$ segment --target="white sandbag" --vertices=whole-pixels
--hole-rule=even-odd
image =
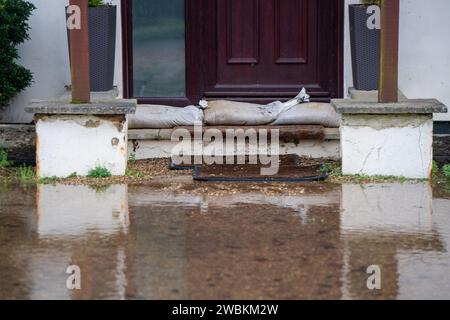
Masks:
[[[226,125],[243,126],[248,126],[267,125],[276,120],[281,113],[300,103],[309,102],[310,97],[303,88],[297,96],[289,101],[284,103],[277,101],[267,105],[263,105],[222,100],[208,102],[202,101],[201,104],[205,111],[205,121],[207,125],[214,126]]]
[[[262,105],[222,100],[212,101],[208,102],[208,106],[205,111],[205,121],[207,125],[214,126],[228,125],[233,126],[252,126],[265,125],[275,120],[283,107],[282,104]]]
[[[286,125],[322,125],[329,128],[339,128],[341,123],[341,117],[329,103],[306,103],[302,104],[298,104],[280,113],[277,119],[270,124],[279,126]]]
[[[195,106],[190,106],[183,108],[179,108],[167,106],[153,105],[139,105],[137,108],[136,113],[129,116],[129,129],[164,129],[173,128],[179,126],[192,126],[197,122],[203,123],[203,111]]]

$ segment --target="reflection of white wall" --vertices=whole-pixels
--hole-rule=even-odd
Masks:
[[[120,232],[127,232],[129,223],[128,208],[128,189],[126,185],[113,185],[104,190],[96,190],[89,186],[49,185],[39,185],[37,193],[37,215],[38,225],[37,229],[40,237],[59,237],[79,235],[83,235],[90,232],[102,234],[114,234]]]
[[[309,209],[314,206],[321,206],[326,207],[339,204],[340,196],[336,190],[321,194],[315,195],[303,194],[292,196],[271,196],[255,193],[243,193],[230,195],[212,196],[199,196],[195,197],[191,195],[167,194],[162,199],[160,192],[150,192],[145,188],[141,193],[138,189],[134,189],[134,192],[130,196],[130,204],[134,206],[152,205],[155,206],[171,206],[198,207],[203,214],[207,214],[210,208],[222,208],[229,209],[244,204],[261,205],[265,205],[294,210],[300,218],[303,223],[307,221]]]
[[[400,33],[399,80],[399,86],[408,98],[437,98],[450,107],[450,78],[448,74],[450,67],[450,45],[447,34],[450,29],[450,1],[444,0],[425,1],[421,0],[400,0],[401,6]],[[348,11],[346,7],[345,32],[345,75],[344,86],[345,90],[353,84],[352,75],[349,33],[348,24]],[[436,120],[450,120],[450,114],[436,115]],[[357,0],[346,0],[346,5],[360,2]]]
[[[400,290],[398,298],[402,300],[407,299],[450,299],[450,280],[449,276],[450,264],[449,254],[450,244],[450,235],[448,231],[450,224],[450,201],[436,198],[433,202],[433,224],[438,232],[445,247],[443,253],[431,252],[421,252],[413,256],[409,253],[405,252],[399,252],[396,257],[398,261],[399,287]]]
[[[69,275],[66,275],[65,272],[72,258],[70,250],[65,252],[61,250],[56,253],[56,252],[49,250],[37,250],[28,254],[27,258],[29,265],[26,271],[30,282],[26,284],[29,286],[29,296],[25,299],[34,300],[51,300],[55,299],[62,300],[71,300],[72,291],[68,290],[66,286],[66,281]]]
[[[341,229],[344,234],[363,233],[379,235],[387,234],[428,232],[432,230],[432,191],[431,186],[425,182],[423,183],[387,184],[361,185],[353,184],[342,184],[342,200]]]

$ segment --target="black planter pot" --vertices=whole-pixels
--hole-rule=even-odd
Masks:
[[[351,44],[352,62],[354,87],[358,90],[378,90],[379,72],[380,30],[376,29],[371,30],[367,26],[367,21],[370,16],[367,12],[367,7],[362,5],[349,5],[349,11]]]
[[[103,6],[101,7],[89,7],[89,40],[90,62],[90,83],[92,92],[98,92],[113,90],[114,80],[116,35],[116,28],[117,6]]]

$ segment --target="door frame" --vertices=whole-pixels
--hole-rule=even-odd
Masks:
[[[325,40],[335,43],[332,48],[327,47],[323,48],[319,45],[319,60],[325,61],[319,65],[320,83],[328,87],[330,96],[326,95],[321,91],[311,93],[312,101],[327,102],[332,98],[342,98],[344,93],[344,20],[345,0],[331,0],[335,5],[335,10],[321,10],[321,5],[330,4],[329,0],[317,0],[319,5],[318,27],[331,32],[324,34]],[[194,46],[197,43],[206,43],[205,47],[214,49],[216,44],[211,42],[211,38],[204,32],[190,32],[202,27],[201,23],[209,15],[198,11],[192,1],[206,3],[211,0],[186,0],[185,20],[192,23],[186,23],[186,97],[176,98],[137,98],[139,104],[159,104],[183,107],[192,104],[197,104],[202,97],[195,93],[206,91],[204,77],[208,75],[208,70],[202,70],[200,66],[208,65],[208,61],[198,61],[199,57]],[[132,30],[132,0],[121,0],[122,49],[123,93],[124,98],[133,98],[133,53]],[[266,103],[270,100],[288,100],[285,93],[270,92],[270,96],[265,97],[250,92],[238,97],[226,97],[232,100],[260,103]],[[209,96],[205,93],[211,99],[224,97]],[[207,55],[201,59],[208,59]]]

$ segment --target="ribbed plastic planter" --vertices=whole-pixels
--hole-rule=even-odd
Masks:
[[[350,5],[349,8],[350,29],[353,75],[353,80],[355,89],[360,90],[378,90],[379,72],[379,57],[380,47],[379,43],[380,37],[380,30],[376,29],[369,29],[367,26],[367,21],[370,16],[367,12],[367,7],[362,5]]]
[[[116,36],[117,6],[102,6],[100,7],[89,7],[89,39],[90,61],[90,76],[91,92],[98,92],[113,90],[114,80],[115,56]]]

